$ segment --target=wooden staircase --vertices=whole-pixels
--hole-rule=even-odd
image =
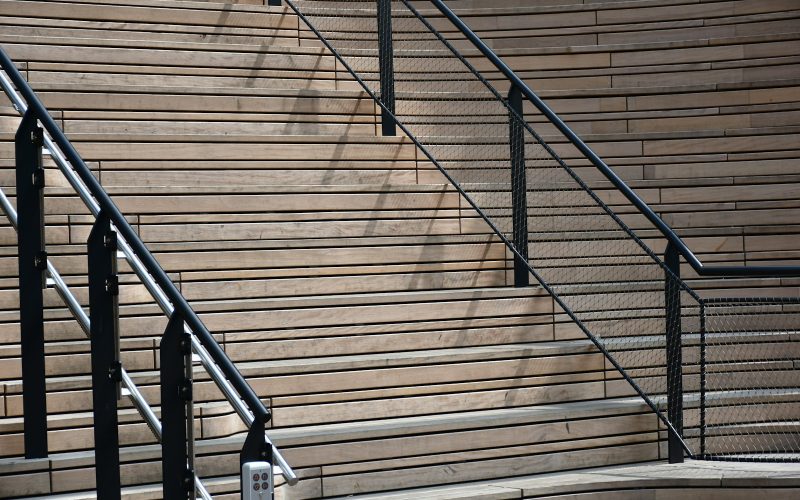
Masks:
[[[656,418],[540,287],[513,289],[512,259],[502,243],[406,137],[380,137],[380,114],[371,100],[288,9],[247,2],[224,3],[166,0],[0,1],[0,44],[8,51],[112,197],[273,414],[269,434],[301,477],[299,485],[278,489],[282,498],[319,498],[466,482],[659,459],[664,456]],[[0,497],[91,498],[94,479],[88,341],[52,289],[46,292],[49,459],[23,460],[16,249],[15,230],[3,219],[0,240]],[[675,192],[680,165],[666,171],[666,158],[624,136],[633,120],[653,118],[611,105],[644,102],[645,97],[619,96],[603,87],[584,100],[576,89],[553,93],[559,108],[573,110],[581,128],[613,124],[620,139],[598,136],[624,167],[654,199]],[[238,456],[245,426],[199,366],[195,385],[198,473],[214,497],[238,497]],[[120,293],[123,362],[149,402],[158,408],[158,344],[167,320],[121,260]],[[82,302],[88,304],[85,243],[93,218],[47,158],[46,218],[49,255]],[[160,447],[134,409],[123,399],[120,420],[122,475],[126,498],[160,498]],[[13,135],[20,118],[5,100],[0,106],[0,184],[10,196],[14,193]],[[745,237],[721,231],[688,240],[721,260],[742,261]],[[605,71],[563,53],[559,81],[598,82]],[[503,26],[514,17],[499,5],[497,35],[511,45],[539,43],[548,33]],[[567,0],[560,6],[534,5],[530,18],[555,12],[561,19],[575,15]],[[797,250],[783,237],[763,255],[791,258]],[[794,179],[797,157],[763,160]],[[628,29],[600,29],[588,22],[580,29],[596,37],[630,34]],[[580,15],[597,18],[608,5],[583,6]],[[756,160],[739,160],[730,167],[756,168]],[[512,61],[537,66],[538,55]],[[776,287],[783,283],[757,282],[754,287]],[[780,2],[768,2],[779,19]],[[692,163],[714,154],[702,151]],[[780,289],[796,292],[797,282]]]

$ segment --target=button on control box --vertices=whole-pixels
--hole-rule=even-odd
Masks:
[[[273,499],[273,495],[274,489],[272,465],[270,463],[261,461],[246,462],[242,468],[242,486],[243,484],[242,497],[243,500],[260,500]]]

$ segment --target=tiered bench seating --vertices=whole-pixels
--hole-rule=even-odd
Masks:
[[[379,115],[373,103],[289,11],[252,2],[222,3],[158,0],[68,2],[0,1],[0,40],[130,221],[273,413],[270,435],[303,478],[296,487],[280,489],[285,498],[318,498],[466,482],[664,458],[657,419],[539,286],[514,290],[509,252],[406,137],[380,137]],[[456,1],[452,4],[601,155],[677,228],[703,260],[729,263],[790,261],[798,256],[793,215],[798,168],[793,109],[797,100],[793,2],[676,2],[667,10],[650,3],[543,1],[521,7],[517,0],[492,3]],[[52,290],[46,291],[50,459],[23,461],[15,233],[6,222],[0,232],[0,497],[57,494],[84,499],[94,484],[88,342]],[[235,498],[243,424],[199,367],[196,373],[198,472],[213,493]],[[122,265],[121,312],[123,362],[151,404],[159,408],[157,346],[166,321],[128,268]],[[87,302],[85,242],[91,222],[88,212],[47,158],[47,235],[53,260],[83,303]],[[132,407],[123,399],[121,435],[125,498],[159,498],[160,448]],[[545,126],[542,131],[659,253],[664,243]],[[0,185],[13,197],[13,136],[19,116],[6,102],[0,109]],[[798,295],[797,280],[739,280],[733,283],[761,293]],[[710,295],[728,292],[712,281],[692,280]]]

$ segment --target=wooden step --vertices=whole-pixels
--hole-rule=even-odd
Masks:
[[[526,498],[539,498],[566,499],[581,496],[606,499],[617,498],[650,498],[659,495],[704,499],[745,498],[760,494],[780,499],[791,499],[796,493],[798,470],[795,464],[766,464],[718,462],[688,461],[683,464],[668,464],[660,462],[586,469],[579,471],[550,473],[524,477],[474,482],[442,487],[400,490],[396,492],[347,496],[357,500],[410,500],[418,498],[428,498],[440,500],[472,499],[495,500]]]
[[[492,469],[479,472],[463,460],[474,460],[501,467],[507,463],[519,463],[522,470],[535,471],[548,470],[543,461],[546,457],[564,464],[615,463],[642,459],[657,450],[653,442],[654,417],[640,414],[643,405],[635,400],[584,402],[410,418],[395,418],[356,424],[350,423],[273,431],[269,434],[291,462],[304,473],[298,491],[315,490],[319,496],[321,487],[354,493],[362,488],[352,483],[353,473],[365,478],[385,476],[380,470],[383,457],[393,457],[400,449],[405,457],[393,484],[405,484],[409,487],[485,477]],[[33,463],[5,459],[0,462],[0,473],[17,475],[52,470],[52,493],[79,491],[91,486],[93,479],[91,452],[53,454],[38,470]],[[242,436],[198,442],[198,472],[202,478],[235,474]],[[153,445],[122,449],[123,482],[130,485],[135,479],[140,484],[158,480],[160,452]],[[452,477],[443,481],[435,471],[445,465],[454,468]],[[601,448],[586,447],[616,443],[617,456],[603,453]],[[524,466],[522,454],[538,454],[539,460],[528,457],[530,465]],[[12,481],[2,481],[8,486],[17,488]],[[23,488],[31,494],[29,483]]]
[[[110,4],[106,2],[92,2],[84,0],[80,2],[47,2],[31,1],[20,4],[8,0],[4,0],[0,5],[0,15],[42,17],[42,9],[46,9],[47,17],[51,19],[107,21],[116,22],[136,22],[184,25],[215,26],[219,23],[220,10],[224,8],[222,3],[186,2],[181,1],[169,2],[155,2],[147,0],[140,2],[126,0],[124,4]],[[286,9],[240,5],[230,5],[226,8],[230,13],[225,25],[247,28],[297,28],[296,19],[281,15]],[[271,13],[279,15],[266,15]]]

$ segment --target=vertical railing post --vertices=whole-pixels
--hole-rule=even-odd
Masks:
[[[380,100],[387,109],[381,108],[382,136],[396,136],[396,125],[393,115],[395,111],[395,102],[393,56],[393,44],[391,0],[377,0],[377,22],[379,53],[380,93]]]
[[[194,498],[195,493],[194,482],[192,433],[193,417],[192,413],[191,342],[189,335],[185,330],[183,317],[177,312],[173,311],[160,344],[160,359],[162,422],[162,473],[163,495],[166,500]]]
[[[706,454],[706,388],[707,384],[706,375],[706,305],[704,301],[700,301],[700,397],[700,423],[700,455],[703,459]]]
[[[672,432],[668,432],[668,455],[669,463],[682,463],[684,459],[681,440],[683,432],[683,409],[681,318],[681,289],[679,285],[680,271],[680,256],[676,246],[669,242],[665,254],[665,263],[668,270],[665,274],[666,354],[666,371],[667,393],[668,419],[679,436]]]
[[[121,495],[117,402],[120,396],[121,368],[119,361],[118,300],[118,287],[116,250],[117,246],[116,233],[112,230],[110,220],[102,210],[98,215],[88,238],[88,280],[89,284],[92,385],[94,428],[96,486],[98,498],[119,499]]]
[[[47,256],[45,250],[43,196],[45,178],[42,163],[43,132],[35,116],[31,111],[26,111],[15,137],[16,179],[18,222],[18,253],[21,351],[23,394],[24,445],[26,458],[44,458],[48,453],[44,337],[43,291],[46,281]]]
[[[268,0],[267,6],[281,6],[281,0]]]
[[[525,157],[525,141],[524,130],[520,122],[523,116],[522,97],[520,89],[513,84],[508,95],[509,117],[509,134],[511,169],[511,183],[513,243],[521,256],[514,255],[514,282],[516,287],[529,286],[528,253],[527,195],[527,187]]]
[[[240,454],[240,470],[243,470],[245,464],[249,462],[265,462],[269,463],[271,467],[274,462],[272,446],[267,444],[265,437],[266,424],[267,419],[266,415],[260,416],[256,415],[247,435]],[[240,486],[244,498],[244,476],[243,473],[240,482]]]

